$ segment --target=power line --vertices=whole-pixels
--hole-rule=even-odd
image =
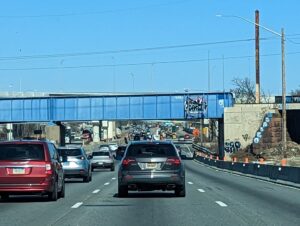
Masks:
[[[206,57],[202,59],[178,60],[174,61],[165,61],[147,62],[135,63],[115,64],[111,64],[91,65],[67,66],[61,67],[41,67],[21,68],[0,68],[0,71],[20,71],[41,70],[56,70],[73,69],[94,68],[109,67],[113,67],[134,66],[153,65],[160,64],[164,64],[185,63],[201,62],[209,60],[208,59]],[[243,59],[248,58],[252,58],[256,57],[252,55],[249,55],[245,56],[235,56],[223,58],[224,57],[218,58],[211,58],[209,59],[211,61],[226,60]],[[282,54],[278,53],[272,53],[270,54],[265,54],[261,55],[262,57],[279,56]],[[286,53],[286,55],[291,55],[300,54],[300,52],[288,52],[290,53]]]
[[[196,47],[212,45],[225,44],[254,41],[256,39],[250,38],[246,39],[231,40],[223,41],[208,42],[200,43],[188,44],[178,45],[160,46],[156,47],[138,48],[131,49],[111,50],[104,51],[84,52],[65,53],[55,54],[30,55],[19,56],[11,57],[13,56],[0,57],[0,61],[17,60],[38,59],[59,58],[73,57],[84,56],[100,55],[111,54],[130,53],[135,52],[141,52],[150,51],[165,50],[170,49],[185,48]],[[262,38],[259,40],[268,40],[273,39],[275,38]]]

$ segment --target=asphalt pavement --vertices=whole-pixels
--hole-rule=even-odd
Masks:
[[[128,198],[118,198],[117,193],[117,171],[98,170],[93,173],[93,181],[89,183],[84,183],[77,179],[67,180],[66,189],[66,197],[55,202],[50,202],[46,199],[38,196],[26,197],[14,197],[5,202],[0,201],[0,225],[9,226],[13,225],[32,226],[55,225],[60,226],[77,225],[140,226],[163,226],[227,225],[299,225],[300,219],[300,189],[283,186],[224,172],[204,166],[192,160],[185,160],[187,197],[178,198],[171,192],[130,192]]]

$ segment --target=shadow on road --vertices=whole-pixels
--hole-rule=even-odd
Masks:
[[[117,198],[121,198],[119,199],[128,198],[172,198],[176,197],[174,193],[168,192],[146,192],[142,191],[144,192],[129,192],[127,197],[119,197],[117,193],[112,197]]]

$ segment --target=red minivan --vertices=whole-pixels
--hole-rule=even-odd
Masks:
[[[65,197],[65,191],[64,174],[61,162],[57,151],[53,143],[47,141],[33,140],[19,140],[17,141],[12,141],[0,142],[0,195],[2,200],[8,199],[10,195],[38,194],[47,195],[49,200],[55,201],[60,197]]]

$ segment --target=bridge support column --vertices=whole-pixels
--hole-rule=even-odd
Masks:
[[[56,123],[59,127],[59,142],[60,146],[65,146],[65,139],[66,129],[65,125],[64,125],[60,122],[56,122]]]
[[[220,159],[224,159],[225,154],[224,149],[224,120],[225,119],[221,118],[219,119],[218,120],[218,154]]]
[[[98,143],[100,142],[101,129],[100,131],[101,120],[100,122],[98,121],[94,121],[92,122],[93,124],[93,142]]]
[[[60,122],[55,122],[56,125],[46,126],[46,138],[53,141],[59,146],[65,146],[65,139],[66,129],[64,125]]]

